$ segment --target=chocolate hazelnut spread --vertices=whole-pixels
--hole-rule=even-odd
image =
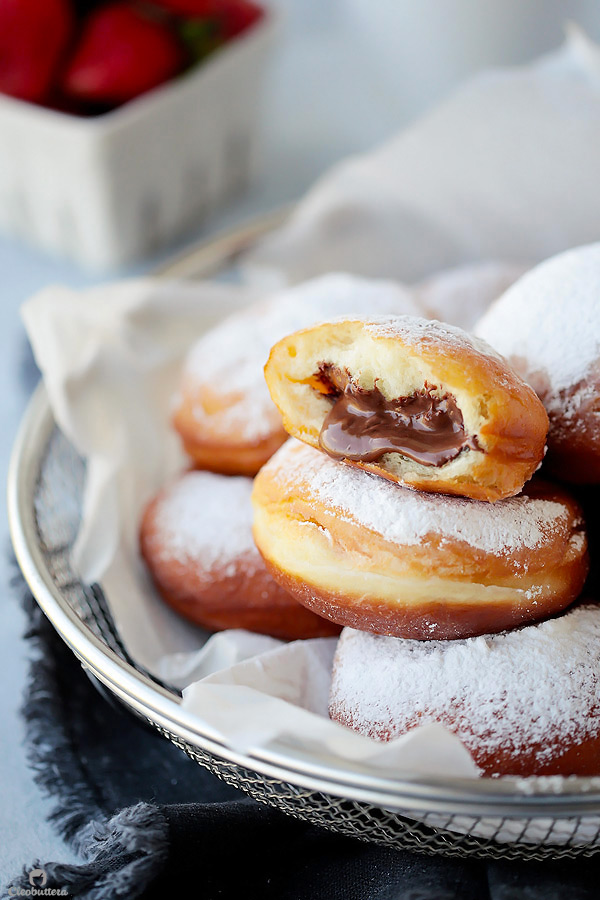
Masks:
[[[448,394],[439,397],[426,385],[424,390],[407,397],[387,400],[376,386],[371,390],[366,390],[353,383],[348,374],[335,366],[323,363],[311,381],[315,388],[333,397],[334,403],[322,426],[319,439],[320,447],[331,456],[365,462],[374,462],[387,453],[398,453],[422,465],[439,467],[453,459],[464,449],[479,449],[476,439],[466,434],[463,417],[454,397]]]

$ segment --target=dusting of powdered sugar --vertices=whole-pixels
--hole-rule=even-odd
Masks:
[[[468,331],[474,327],[493,301],[506,291],[513,283],[527,271],[527,267],[516,263],[497,261],[485,261],[461,266],[440,272],[413,286],[413,292],[430,317],[458,326]]]
[[[389,281],[368,280],[342,274],[330,274],[294,287],[227,319],[199,339],[189,353],[184,366],[184,382],[207,384],[218,396],[229,395],[235,400],[218,412],[222,422],[228,422],[239,430],[240,435],[248,440],[261,438],[271,430],[272,425],[267,413],[273,406],[264,378],[263,369],[272,346],[287,335],[332,317],[370,312],[419,315],[422,311],[410,294],[399,285]],[[199,404],[194,410],[194,416],[200,424],[208,414]]]
[[[431,320],[408,315],[392,315],[390,316],[371,316],[363,319],[366,331],[376,336],[388,338],[399,338],[407,344],[413,346],[416,350],[432,342],[458,354],[465,350],[474,351],[485,356],[504,362],[494,348],[485,341],[466,332],[461,328],[435,320]]]
[[[465,741],[491,753],[502,749],[522,751],[533,744],[541,745],[537,758],[541,762],[552,753],[545,745],[576,742],[600,734],[600,607],[584,606],[558,618],[505,633],[458,640],[421,642],[370,634],[345,628],[337,647],[331,693],[331,711],[361,732],[376,737],[394,736],[417,724],[436,722],[447,724]]]
[[[231,477],[200,471],[193,471],[185,474],[162,493],[155,509],[154,520],[156,532],[160,540],[161,554],[165,559],[173,559],[184,564],[195,561],[203,570],[225,569],[242,555],[256,558],[258,564],[259,556],[252,537],[252,509],[250,499],[252,488],[252,479],[243,477]]]
[[[476,332],[505,356],[513,361],[521,375],[536,386],[545,385],[543,400],[548,410],[564,406],[559,393],[579,384],[600,359],[600,242],[562,253],[539,265],[524,276],[499,299],[477,325]]]
[[[568,536],[570,525],[570,512],[561,502],[529,497],[525,494],[494,503],[411,490],[380,477],[332,459],[325,454],[291,438],[267,464],[267,470],[285,487],[304,483],[308,495],[326,506],[338,516],[370,529],[392,543],[399,545],[419,545],[433,535],[442,546],[444,541],[463,541],[474,549],[498,555],[510,554],[525,549],[535,549],[544,545],[558,532]],[[520,560],[506,560],[516,571],[521,565]]]

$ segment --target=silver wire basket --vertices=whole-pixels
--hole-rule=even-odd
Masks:
[[[182,709],[180,694],[136,664],[121,641],[100,586],[83,584],[70,566],[71,550],[80,522],[85,463],[57,428],[42,385],[33,396],[16,441],[9,474],[9,517],[14,548],[22,571],[38,603],[84,667],[111,694],[204,767],[261,802],[273,805],[290,815],[359,839],[427,854],[514,859],[572,858],[600,853],[600,778],[538,779],[419,779],[399,773],[392,778],[335,758],[303,755],[296,748],[283,745],[244,754],[225,743]],[[199,278],[224,270],[244,247],[279,221],[279,215],[209,243],[162,270],[159,276]]]

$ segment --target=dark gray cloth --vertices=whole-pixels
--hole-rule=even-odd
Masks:
[[[43,869],[47,888],[64,888],[76,900],[105,900],[199,896],[204,900],[255,900],[514,900],[589,900],[598,896],[600,859],[532,864],[491,862],[427,857],[346,838],[289,817],[253,800],[214,777],[125,710],[101,696],[28,595],[24,598],[31,622],[29,639],[35,649],[23,712],[27,726],[27,748],[36,779],[56,801],[54,823],[82,855],[81,866],[30,860],[12,886],[29,887],[32,868]]]

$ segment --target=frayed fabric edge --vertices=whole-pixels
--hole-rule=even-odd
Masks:
[[[67,729],[60,712],[57,662],[45,645],[54,632],[29,591],[15,561],[11,588],[21,593],[22,606],[28,618],[28,626],[25,636],[36,653],[30,667],[22,711],[25,723],[28,761],[33,770],[36,784],[57,802],[49,818],[74,850],[86,860],[80,865],[36,861],[6,886],[7,896],[18,896],[17,889],[31,889],[30,875],[34,869],[42,870],[45,878],[44,888],[60,890],[62,896],[86,900],[114,900],[139,897],[165,865],[169,847],[169,825],[158,806],[140,802],[107,819],[100,806],[100,800],[86,784]]]
[[[107,821],[93,821],[84,826],[73,838],[74,848],[88,861],[81,864],[42,863],[38,860],[7,885],[7,895],[18,896],[19,891],[31,888],[30,874],[35,870],[43,871],[44,889],[61,891],[60,896],[86,900],[118,900],[139,897],[163,869],[169,853],[169,825],[158,807],[144,803],[140,803],[121,811]]]

